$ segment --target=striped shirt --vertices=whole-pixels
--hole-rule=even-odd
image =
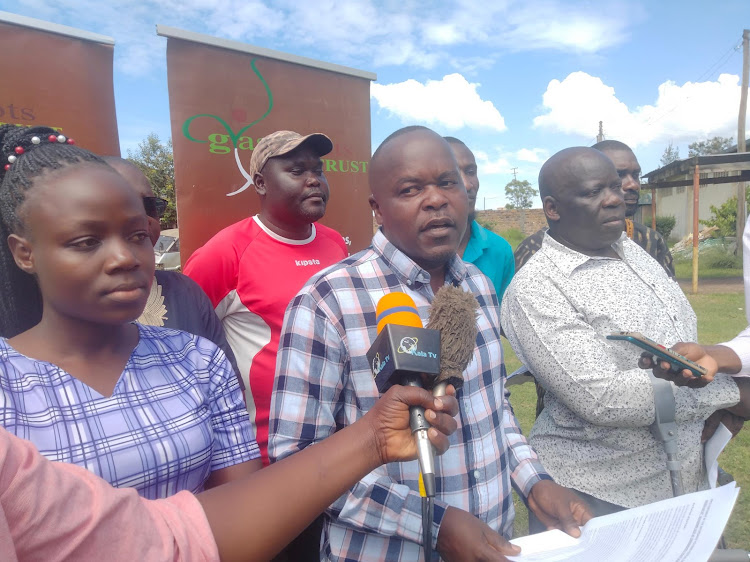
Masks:
[[[11,347],[5,338],[0,340],[0,424],[10,432],[34,443],[41,453],[51,460],[72,463],[88,469],[117,487],[134,487],[146,499],[164,498],[180,491],[200,492],[211,472],[260,457],[259,448],[254,439],[236,376],[222,352],[210,341],[179,331],[137,324],[140,337],[111,396],[106,397],[53,364],[24,356]]]
[[[423,322],[427,319],[429,306],[434,297],[429,274],[394,246],[378,230],[371,247],[328,268],[311,279],[290,304],[285,317],[277,366],[276,382],[272,402],[269,453],[272,460],[283,458],[360,419],[380,397],[365,354],[376,337],[376,307],[381,296],[399,290],[413,297]],[[436,543],[442,518],[448,505],[471,512],[506,537],[511,536],[514,513],[511,484],[526,498],[533,485],[548,476],[524,438],[508,402],[504,386],[504,370],[497,297],[489,281],[476,267],[454,256],[446,268],[446,281],[473,293],[480,304],[475,354],[464,374],[465,384],[456,396],[459,402],[458,430],[451,436],[451,449],[436,460],[437,485],[433,537]],[[388,464],[370,473],[327,510],[321,546],[321,559],[373,561],[421,559],[421,499],[418,493],[418,462]]]

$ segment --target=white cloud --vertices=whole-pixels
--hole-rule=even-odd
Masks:
[[[487,152],[480,150],[474,150],[474,154],[477,162],[478,172],[480,183],[483,176],[487,175],[510,174],[512,165],[504,153],[499,153],[492,157],[491,158]]]
[[[397,39],[378,48],[374,55],[373,64],[376,66],[397,66],[407,64],[414,67],[426,69],[434,68],[439,63],[439,57],[434,53],[427,52],[420,49],[410,39]]]
[[[440,45],[449,45],[457,43],[461,41],[462,35],[455,24],[437,23],[435,24],[427,24],[423,31],[424,37],[427,42]]]
[[[558,49],[586,53],[594,53],[620,43],[626,39],[629,19],[622,4],[614,2],[608,2],[606,10],[597,10],[593,13],[589,4],[579,5],[551,1],[528,3],[529,10],[509,10],[507,14],[508,29],[503,41],[510,47],[517,44],[516,50]]]
[[[444,61],[465,73],[455,47],[479,48],[487,60],[493,60],[502,52],[546,49],[590,53],[595,53],[624,41],[638,11],[617,0],[608,3],[606,10],[591,11],[589,2],[562,0],[483,2],[468,0],[431,5],[429,10],[414,0],[321,0],[315,3],[304,0],[107,0],[17,0],[17,7],[26,14],[112,36],[117,40],[116,60],[122,63],[122,71],[139,76],[163,65],[163,41],[155,36],[154,24],[158,23],[360,67],[406,65],[429,69]]]
[[[499,147],[494,147],[488,151],[477,149],[473,150],[478,166],[478,176],[480,181],[479,202],[479,208],[495,208],[507,203],[504,188],[514,177],[514,169],[518,180],[526,180],[536,189],[538,173],[543,161],[547,159],[547,150],[538,148],[522,148],[516,151],[509,151]],[[524,161],[521,157],[529,157],[533,155],[540,160],[534,162]],[[542,204],[538,196],[534,198],[534,206],[538,207]]]
[[[208,16],[207,23],[211,30],[221,30],[222,36],[235,40],[242,40],[251,30],[253,34],[264,35],[269,35],[281,32],[286,19],[283,11],[267,6],[261,1],[247,1],[239,2],[232,0],[206,10],[207,3],[196,4],[189,1],[185,3],[194,9],[197,15],[204,10]],[[189,17],[189,12],[185,14]]]
[[[520,51],[548,49],[589,53],[594,53],[620,43],[627,38],[627,31],[632,22],[641,18],[641,10],[632,3],[609,1],[606,10],[591,10],[590,2],[576,2],[557,0],[538,0],[534,2],[511,0],[500,2],[478,2],[474,0],[459,0],[451,10],[433,10],[432,19],[421,25],[423,37],[426,44],[442,45],[469,44]]]
[[[548,158],[549,154],[548,150],[541,148],[531,148],[533,149],[522,148],[516,152],[516,158],[521,161],[526,162],[536,163],[543,162]]]
[[[131,76],[144,76],[154,69],[164,66],[164,40],[155,35],[155,19],[161,11],[151,5],[151,0],[144,2],[130,2],[126,0],[115,0],[104,2],[97,0],[20,0],[20,7],[28,8],[28,14],[22,10],[23,14],[115,38],[114,61],[118,69]]]
[[[403,121],[411,123],[419,123],[442,126],[454,131],[463,127],[483,128],[503,132],[506,128],[504,118],[492,102],[482,99],[477,91],[479,83],[470,83],[460,74],[445,75],[441,80],[429,80],[424,83],[411,79],[404,82],[386,85],[375,83],[371,85],[371,95],[377,102],[380,107],[399,117]]]
[[[523,148],[517,151],[507,151],[501,148],[494,148],[489,152],[482,150],[473,150],[477,161],[480,183],[485,176],[503,176],[493,180],[496,184],[498,181],[504,185],[513,178],[514,169],[519,180],[529,180],[532,184],[536,184],[539,169],[548,156],[548,152],[544,149],[535,148],[531,149]],[[535,161],[524,160],[521,156],[528,156],[535,155],[539,159]]]
[[[614,88],[607,85],[599,78],[583,72],[574,72],[561,81],[552,79],[543,96],[543,105],[547,112],[534,118],[534,126],[568,134],[574,134],[588,140],[596,136],[599,120],[603,121],[605,137],[621,140],[634,147],[655,142],[688,142],[714,135],[736,136],[736,122],[740,96],[739,76],[722,73],[716,81],[698,82],[687,82],[681,86],[672,81],[663,82],[658,88],[654,104],[630,108],[617,98]]]

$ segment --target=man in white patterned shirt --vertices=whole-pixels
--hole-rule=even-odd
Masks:
[[[560,483],[581,492],[592,504],[597,515],[660,500],[673,496],[663,446],[649,431],[655,418],[653,386],[648,372],[638,368],[639,349],[628,343],[608,340],[604,336],[619,331],[636,331],[664,345],[696,340],[696,317],[682,291],[655,260],[622,233],[625,210],[621,181],[611,160],[593,148],[569,148],[555,154],[543,165],[538,181],[549,228],[541,248],[515,276],[502,303],[503,326],[512,347],[546,389],[545,406],[531,432],[530,441],[550,474]],[[746,416],[748,385],[727,375],[717,375],[714,381],[703,389],[674,388],[684,489],[689,493],[703,487],[701,434],[704,422],[714,411],[724,408]]]

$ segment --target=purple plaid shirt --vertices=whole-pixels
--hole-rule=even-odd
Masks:
[[[84,467],[116,486],[136,488],[141,496],[151,499],[163,498],[184,490],[200,492],[211,472],[259,457],[259,448],[254,438],[237,379],[225,355],[209,340],[175,330],[139,325],[140,337],[110,397],[105,397],[55,365],[23,356],[0,337],[0,424],[10,432],[35,444],[41,453],[51,460],[71,463]]]
[[[277,363],[276,383],[272,400],[269,453],[272,460],[283,458],[298,451],[362,417],[380,397],[365,354],[376,336],[376,305],[384,294],[400,290],[412,296],[425,323],[433,296],[428,274],[388,241],[380,230],[375,236],[371,247],[315,275],[292,301],[286,313]],[[465,382],[457,397],[460,407],[457,432],[451,437],[451,449],[436,461],[437,487],[433,536],[436,541],[446,507],[453,506],[469,511],[509,539],[514,515],[511,482],[524,498],[539,480],[549,478],[522,434],[504,391],[504,371],[497,297],[487,278],[474,266],[455,258],[450,262],[445,280],[475,294],[480,304],[475,355],[464,374]],[[392,463],[370,473],[328,509],[321,547],[322,559],[372,561],[421,559],[421,499],[418,492],[418,462]]]

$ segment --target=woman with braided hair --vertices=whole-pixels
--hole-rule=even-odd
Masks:
[[[13,434],[33,442],[46,458],[81,465],[118,487],[134,487],[145,498],[166,497],[184,489],[195,493],[258,469],[259,455],[235,374],[221,351],[208,340],[174,330],[134,324],[144,308],[154,274],[154,257],[143,203],[126,181],[99,157],[74,145],[73,141],[47,127],[26,128],[0,125],[0,411],[0,424]]]

